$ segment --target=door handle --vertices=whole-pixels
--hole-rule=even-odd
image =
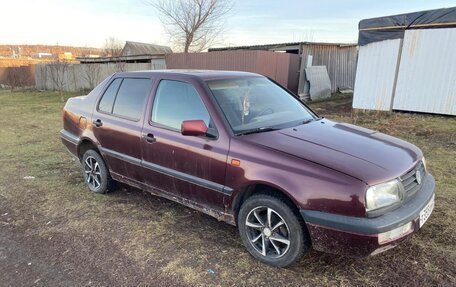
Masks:
[[[156,139],[153,134],[149,133],[143,136],[145,140],[149,143],[155,143],[156,141]]]
[[[101,127],[103,124],[101,120],[99,119],[95,120],[94,119],[93,124],[97,127]]]

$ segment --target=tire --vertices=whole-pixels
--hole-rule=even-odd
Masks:
[[[113,190],[115,185],[114,181],[111,177],[108,169],[101,155],[95,150],[89,149],[84,154],[82,160],[82,164],[84,180],[90,190],[95,193],[105,194]]]
[[[310,246],[309,236],[303,220],[293,212],[293,210],[286,201],[278,197],[267,194],[258,194],[250,197],[242,204],[238,216],[238,227],[242,241],[251,255],[262,262],[275,267],[286,267],[294,263],[301,258]],[[272,214],[268,221],[268,213]]]

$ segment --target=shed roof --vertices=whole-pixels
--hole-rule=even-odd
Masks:
[[[358,41],[359,45],[365,45],[374,42],[392,39],[403,39],[405,30],[410,29],[419,29],[442,28],[456,27],[456,7],[452,7],[450,8],[446,8],[409,13],[389,16],[366,19],[361,20],[359,23],[359,36]]]
[[[216,51],[237,50],[277,50],[298,49],[302,45],[312,45],[335,46],[342,47],[351,46],[355,46],[358,44],[350,43],[335,43],[313,42],[288,42],[286,43],[267,44],[259,45],[253,45],[239,46],[227,47],[211,48],[207,50],[210,52]]]
[[[122,50],[121,55],[123,56],[146,55],[162,55],[172,53],[172,49],[170,47],[153,44],[136,42],[130,41],[126,41],[125,45]]]
[[[130,63],[149,62],[154,59],[163,59],[166,57],[165,56],[161,54],[162,55],[136,55],[128,56],[106,57],[76,57],[76,61],[77,60],[81,63],[116,63],[121,62]]]

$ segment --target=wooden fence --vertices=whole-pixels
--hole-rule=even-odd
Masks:
[[[124,71],[151,70],[166,69],[166,65],[163,63],[113,63],[77,64],[71,64],[63,62],[47,64],[41,64],[37,65],[35,74],[36,88],[39,90],[58,90],[74,92],[92,89],[107,77],[115,72]]]

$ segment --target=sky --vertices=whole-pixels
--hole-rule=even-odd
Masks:
[[[86,47],[102,47],[108,37],[114,37],[123,41],[127,40],[165,45],[170,45],[168,37],[153,7],[146,4],[146,0],[0,0],[1,15],[0,20],[0,44],[31,44],[66,45]],[[276,0],[234,0],[235,4],[233,10],[225,22],[225,33],[218,46],[228,46],[305,41],[353,43],[357,41],[357,24],[362,19],[432,9],[456,6],[456,0],[305,0],[280,1]]]

